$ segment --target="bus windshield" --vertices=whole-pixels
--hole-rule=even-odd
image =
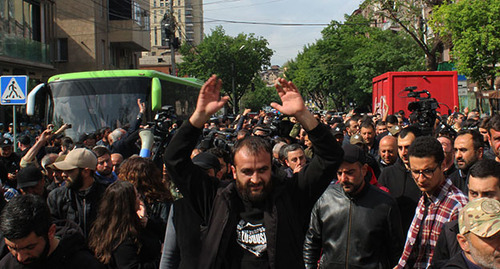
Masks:
[[[72,124],[72,129],[66,130],[66,135],[76,140],[81,133],[90,133],[107,126],[113,129],[124,126],[132,122],[136,117],[139,111],[137,99],[146,102],[147,111],[145,116],[148,121],[152,121],[154,114],[149,105],[152,100],[151,94],[152,76],[110,76],[109,77],[79,78],[53,80],[48,83],[51,94],[48,117],[50,122],[57,126],[67,123]],[[170,81],[160,77],[161,89],[161,106],[169,105],[174,107],[178,119],[186,119],[194,110],[198,91],[201,84],[187,83],[178,83],[182,78]]]

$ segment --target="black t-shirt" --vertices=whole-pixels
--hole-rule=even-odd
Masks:
[[[234,239],[231,239],[230,254],[228,258],[230,259],[231,268],[244,268],[246,269],[269,268],[269,264],[267,250],[266,228],[264,224],[264,211],[258,207],[251,207],[240,213],[240,219],[236,227]]]

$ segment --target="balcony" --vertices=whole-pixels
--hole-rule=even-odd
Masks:
[[[12,59],[12,61],[20,64],[37,66],[41,67],[52,68],[50,61],[49,54],[49,45],[36,41],[11,35],[3,33],[0,33],[0,56],[4,56]],[[15,61],[20,60],[22,61]]]
[[[112,43],[120,43],[120,46],[136,51],[148,51],[150,48],[150,34],[148,29],[137,24],[134,20],[130,19],[131,20],[110,20],[110,24],[109,41]]]

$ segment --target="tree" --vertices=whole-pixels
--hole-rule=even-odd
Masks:
[[[440,36],[429,30],[428,21],[429,12],[434,7],[439,5],[444,1],[440,0],[366,0],[361,7],[372,11],[369,18],[388,23],[387,19],[393,22],[401,29],[408,34],[423,52],[426,57],[426,67],[428,71],[437,71],[439,55],[443,48],[443,43]]]
[[[273,51],[269,49],[267,40],[261,37],[255,37],[254,34],[245,34],[241,33],[234,37],[226,35],[222,27],[219,26],[213,30],[210,35],[206,36],[202,42],[196,47],[186,44],[181,47],[180,51],[183,56],[183,62],[179,64],[179,74],[193,76],[203,80],[208,79],[211,74],[216,74],[223,80],[223,92],[231,97],[230,103],[232,104],[234,113],[238,113],[238,107],[239,101],[250,86],[253,79],[256,76],[257,72],[270,65],[270,61]]]
[[[444,4],[435,9],[432,21],[432,27],[442,35],[448,37],[453,45],[452,56],[459,73],[466,75],[473,81],[477,82],[480,88],[486,88],[493,89],[496,77],[500,76],[500,1],[496,0],[462,0],[455,3]]]
[[[424,69],[424,56],[412,39],[404,32],[396,33],[389,30],[383,30],[370,26],[370,21],[359,15],[347,16],[344,24],[334,21],[322,31],[322,37],[314,44],[309,45],[293,60],[287,63],[287,70],[286,75],[301,89],[302,93],[310,98],[323,109],[334,108],[338,110],[344,110],[349,103],[355,103],[360,107],[370,106],[371,100],[372,78],[389,71],[412,71]]]
[[[258,111],[262,109],[264,105],[268,105],[272,102],[279,102],[280,100],[275,87],[267,87],[266,83],[259,77],[255,77],[253,82],[254,86],[253,85],[254,90],[245,92],[247,93],[242,97],[241,101],[242,107],[252,109],[252,111]]]

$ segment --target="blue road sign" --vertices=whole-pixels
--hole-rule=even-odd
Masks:
[[[0,76],[0,105],[25,105],[26,103],[27,90],[28,78],[27,76]]]

